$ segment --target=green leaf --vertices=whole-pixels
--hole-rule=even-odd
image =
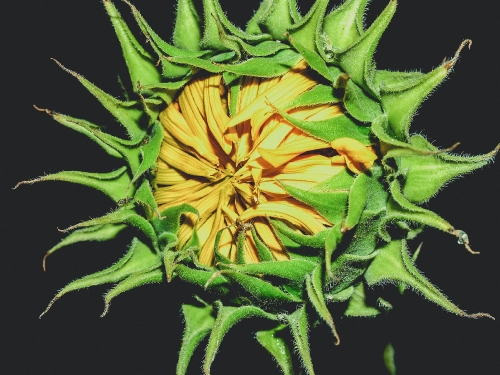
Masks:
[[[229,288],[230,284],[227,278],[220,273],[215,270],[211,271],[196,269],[187,266],[181,263],[178,263],[175,268],[175,275],[179,276],[180,279],[186,282],[203,287],[211,292],[215,292],[219,294],[227,294],[230,290]]]
[[[280,315],[290,329],[294,340],[296,349],[299,355],[303,366],[309,375],[313,375],[315,374],[311,357],[308,339],[308,321],[305,304],[303,305],[293,313]]]
[[[150,183],[145,179],[141,184],[134,195],[134,202],[141,204],[144,208],[146,212],[146,217],[151,218],[155,215],[160,215],[156,201],[155,201]]]
[[[351,297],[349,301],[348,307],[344,314],[344,315],[352,317],[369,317],[378,315],[380,312],[377,308],[370,306],[366,304],[366,297],[364,287],[362,281],[354,287],[354,292]]]
[[[294,187],[284,183],[280,183],[284,190],[296,199],[312,207],[323,217],[333,224],[340,224],[341,220],[345,217],[345,212],[347,207],[347,203],[349,192],[350,191],[342,189],[326,191],[328,190],[319,191],[307,190]]]
[[[299,246],[301,251],[305,247],[320,249],[324,248],[325,239],[329,230],[326,230],[319,232],[314,235],[305,235],[294,230],[289,227],[283,223],[279,220],[275,220],[271,219],[270,221],[274,230],[281,239],[283,236],[289,239]]]
[[[154,247],[158,252],[157,236],[150,222],[136,212],[129,203],[110,213],[98,218],[85,221],[60,231],[65,232],[79,228],[89,227],[98,225],[113,224],[128,224],[133,226],[140,230],[152,241]]]
[[[162,250],[169,243],[162,241],[162,235],[166,233],[174,235],[176,237],[178,233],[180,226],[181,215],[185,213],[193,213],[199,216],[198,210],[191,206],[187,204],[183,204],[176,206],[172,206],[161,212],[161,217],[155,217],[150,220],[159,239],[159,245]]]
[[[281,337],[279,335],[282,330],[286,328],[282,323],[275,328],[269,330],[265,330],[256,332],[256,338],[261,345],[272,355],[280,367],[284,375],[293,375],[293,367],[291,355],[289,348],[284,339]]]
[[[359,126],[350,116],[345,113],[326,120],[314,121],[308,121],[297,119],[286,113],[285,111],[275,108],[276,111],[286,120],[296,127],[313,136],[314,137],[330,142],[336,139],[345,137],[355,139],[366,145],[370,145],[370,127],[364,126]]]
[[[354,181],[349,192],[347,217],[346,218],[343,229],[344,231],[349,230],[355,227],[359,222],[364,209],[366,206],[368,198],[369,177],[364,173],[357,175]]]
[[[271,40],[270,36],[267,34],[261,34],[257,35],[253,34],[249,34],[240,29],[232,24],[227,18],[224,11],[221,6],[218,0],[203,0],[204,11],[205,21],[205,27],[209,27],[209,22],[213,21],[215,17],[220,23],[229,33],[229,34],[238,38],[245,41],[252,42],[253,44],[261,42],[265,40]],[[209,17],[212,20],[208,20]]]
[[[238,64],[219,64],[217,65],[221,70],[233,73],[239,75],[245,75],[270,78],[273,77],[281,76],[287,72],[301,60],[301,55],[290,49],[285,49],[278,52],[272,57],[255,57]]]
[[[165,277],[164,272],[158,267],[162,264],[159,260],[156,264],[152,265],[149,270],[141,271],[133,274],[122,281],[110,290],[108,292],[105,296],[105,308],[100,317],[104,317],[107,313],[112,299],[121,294],[127,291],[147,284],[160,283],[164,281]]]
[[[431,301],[441,306],[446,310],[462,316],[469,316],[451,302],[435,287],[416,269],[407,252],[405,240],[394,240],[381,248],[379,253],[372,262],[364,275],[368,285],[371,286],[378,284],[403,282]]]
[[[111,1],[104,0],[104,5],[114,28],[123,51],[125,61],[130,75],[132,86],[137,90],[135,86],[139,82],[143,85],[147,85],[162,81],[161,77],[155,65],[157,63],[150,54],[141,46],[131,32],[118,11]]]
[[[407,79],[399,80],[395,83],[396,79],[393,77],[389,77],[387,72],[383,73],[385,77],[378,77],[377,80],[383,80],[380,83],[380,91],[381,103],[385,113],[387,113],[389,123],[397,139],[403,141],[409,136],[409,129],[412,119],[418,108],[423,101],[444,79],[448,74],[449,70],[444,63],[426,75],[421,75],[413,74]],[[397,79],[402,76],[397,72]]]
[[[410,138],[410,142],[413,146],[427,150],[435,154],[425,155],[420,155],[401,157],[398,162],[398,170],[405,171],[405,179],[403,187],[403,194],[410,202],[419,203],[425,202],[432,197],[448,182],[459,176],[471,172],[484,166],[493,161],[493,159],[500,148],[500,144],[490,153],[477,156],[464,156],[452,155],[440,152],[437,148],[431,145],[426,139],[419,135],[414,135]]]
[[[255,298],[261,301],[276,302],[302,302],[302,300],[290,294],[285,292],[280,288],[258,277],[248,275],[238,272],[229,271],[224,273],[224,275],[236,282],[240,285]]]
[[[247,54],[251,56],[260,57],[269,56],[277,54],[280,50],[289,49],[289,47],[285,44],[274,41],[265,41],[261,42],[255,46],[244,42],[239,42],[242,48]]]
[[[56,251],[66,246],[76,243],[84,241],[105,241],[113,239],[117,236],[119,232],[126,228],[126,225],[107,224],[105,225],[95,226],[76,230],[64,238],[56,245],[47,251],[44,257],[43,262],[43,266],[44,272],[46,269],[46,260],[48,256],[52,254]]]
[[[286,37],[285,35],[287,31],[299,18],[296,7],[296,0],[266,0],[261,2],[261,5],[247,25],[247,32],[253,34],[269,33],[274,40],[285,41]]]
[[[346,0],[345,2],[331,11],[325,18],[323,24],[323,30],[331,49],[338,50],[344,50],[350,45],[354,43],[363,33],[363,20],[368,0]]]
[[[395,11],[397,2],[396,0],[391,0],[384,10],[367,30],[353,44],[349,45],[346,49],[335,54],[335,59],[342,69],[358,85],[364,89],[375,98],[379,96],[378,88],[373,83],[375,67],[374,68],[373,56],[378,42],[389,23]]]
[[[153,93],[162,99],[166,104],[170,104],[173,100],[177,93],[190,79],[183,79],[178,81],[170,82],[166,82],[158,83],[146,86],[142,86],[142,88],[145,92],[145,93],[149,92]]]
[[[387,215],[384,219],[384,223],[398,221],[396,220],[410,221],[427,225],[451,234],[454,229],[452,225],[435,213],[414,204],[407,200],[401,191],[401,183],[395,178],[390,184],[390,191],[393,199],[390,199],[387,204]]]
[[[333,252],[337,249],[337,247],[340,243],[343,237],[342,229],[339,224],[331,228],[325,241],[325,260],[326,270],[329,278],[331,279],[335,278],[331,268],[332,262],[332,256]]]
[[[129,165],[132,172],[134,173],[140,165],[140,150],[138,146],[146,135],[143,133],[134,140],[125,140],[111,135],[104,132],[96,125],[85,120],[75,118],[47,110],[44,110],[58,122],[61,124],[86,135],[102,147],[103,147],[109,155],[121,157],[126,160]]]
[[[354,288],[352,285],[339,292],[335,293],[328,293],[324,294],[325,300],[325,301],[338,302],[342,302],[346,301],[351,298],[354,292]]]
[[[329,0],[316,0],[307,14],[298,22],[291,26],[288,30],[291,36],[303,46],[310,51],[317,52],[323,48],[319,39],[322,29],[322,25],[324,17]]]
[[[306,274],[311,272],[315,268],[316,263],[300,259],[292,259],[294,260],[276,261],[272,261],[244,264],[245,265],[229,264],[225,265],[230,269],[252,275],[262,275],[278,277],[288,280],[302,283]]]
[[[192,1],[193,0],[177,0],[177,8],[175,25],[173,33],[173,42],[176,47],[183,50],[194,51],[198,51],[200,48],[201,34],[202,32],[200,24],[201,20]]]
[[[254,226],[252,225],[250,231],[251,229],[251,234],[254,242],[256,246],[257,254],[260,261],[261,262],[267,262],[274,261],[275,259],[271,251],[264,241],[261,240],[256,231]]]
[[[378,117],[372,122],[371,131],[380,141],[380,147],[381,151],[384,156],[382,160],[383,165],[387,158],[411,155],[425,155],[429,153],[428,151],[419,149],[406,142],[401,141],[397,139],[389,125],[388,119],[386,114],[383,114]]]
[[[276,320],[276,316],[268,313],[261,309],[255,306],[242,306],[238,307],[224,306],[219,301],[218,306],[218,314],[212,330],[206,350],[203,368],[205,374],[210,374],[210,368],[212,363],[219,348],[223,338],[230,328],[243,319],[253,317],[259,317],[272,320]]]
[[[379,103],[371,98],[358,86],[351,80],[348,80],[345,88],[344,103],[345,107],[351,116],[362,122],[372,122],[374,119],[382,114],[382,110]]]
[[[297,40],[290,35],[289,40],[292,45],[300,54],[306,61],[309,66],[322,76],[329,82],[334,82],[337,77],[334,73],[337,71],[333,70],[330,70],[325,61],[315,50],[315,48],[311,49],[304,46]],[[340,75],[340,69],[339,71]]]
[[[374,78],[374,84],[380,87],[381,92],[389,92],[393,90],[397,90],[408,86],[419,81],[425,74],[421,72],[417,71],[404,72],[396,71],[380,70],[376,70]]]
[[[96,143],[103,148],[106,153],[111,156],[117,158],[123,158],[123,155],[114,148],[110,146],[99,138],[94,133],[100,130],[99,126],[82,119],[78,119],[55,112],[46,109],[42,109],[35,106],[35,108],[39,111],[45,112],[49,115],[56,121],[65,126],[80,133],[85,135]]]
[[[333,278],[328,287],[332,296],[342,291],[355,283],[365,272],[370,264],[379,252],[372,249],[371,255],[358,255],[343,253],[333,261],[331,267]]]
[[[318,84],[311,89],[303,93],[299,96],[286,105],[286,110],[299,107],[305,107],[312,106],[320,104],[334,104],[342,101],[342,97],[338,97],[332,87],[333,86],[321,84]]]
[[[122,167],[114,171],[107,173],[96,173],[76,171],[64,171],[48,175],[25,181],[19,182],[15,187],[16,189],[19,185],[26,184],[31,184],[44,181],[62,181],[81,184],[101,191],[109,197],[115,202],[117,202],[127,197],[127,191],[130,185],[131,180],[128,174],[126,173],[127,169],[126,167]]]
[[[335,345],[340,345],[340,339],[337,333],[333,319],[327,307],[325,302],[325,298],[323,294],[323,277],[322,270],[323,266],[320,264],[316,266],[316,267],[312,273],[312,275],[306,275],[306,289],[309,299],[316,310],[320,316],[327,324],[331,329],[334,336],[336,340]]]
[[[104,270],[92,274],[76,280],[70,283],[60,290],[45,310],[40,316],[41,317],[50,309],[54,302],[68,292],[103,284],[116,282],[124,279],[129,276],[148,269],[157,264],[160,264],[157,254],[146,245],[136,238],[134,238],[125,256],[112,266]]]
[[[133,15],[141,30],[147,38],[149,43],[157,54],[162,67],[162,75],[169,80],[176,79],[182,79],[191,73],[192,69],[188,66],[175,64],[170,61],[166,58],[170,56],[189,57],[199,57],[207,53],[206,51],[199,51],[199,47],[193,51],[168,44],[155,33],[146,21],[135,7],[127,1],[124,1],[130,6]],[[188,34],[184,36],[184,39],[190,39],[190,46],[199,36],[199,27],[195,26]],[[188,25],[192,26],[192,13],[189,9],[189,4],[185,4],[182,8],[184,10],[188,9],[187,13],[182,16],[186,16],[186,21]],[[154,84],[162,81],[159,79],[149,84]],[[174,45],[175,43],[175,38],[177,26],[174,30]],[[142,86],[149,86],[145,84],[141,83]],[[180,7],[177,12],[181,11]],[[176,25],[179,23],[176,20]]]
[[[66,68],[55,59],[53,60],[64,70],[77,78],[82,85],[95,97],[98,99],[102,106],[108,110],[118,121],[122,125],[126,128],[130,139],[134,139],[141,135],[144,130],[140,127],[139,122],[143,115],[143,112],[139,105],[138,101],[131,101],[123,102],[108,94],[103,91],[79,74]]]
[[[200,307],[184,304],[182,306],[182,310],[185,322],[185,328],[183,336],[182,345],[179,353],[179,357],[176,369],[176,375],[184,375],[186,372],[191,358],[195,350],[199,344],[210,332],[215,322],[213,307],[209,306]]]
[[[388,343],[384,350],[384,355],[383,353],[384,361],[385,365],[390,375],[396,375],[395,355],[395,351],[393,346],[392,343]]]
[[[188,65],[199,68],[208,72],[213,73],[222,73],[224,70],[215,63],[215,61],[195,57],[173,56],[168,58],[167,57],[167,61],[177,64]]]
[[[140,148],[141,160],[140,164],[134,172],[134,176],[131,182],[134,182],[143,174],[154,166],[158,158],[160,150],[163,137],[163,127],[159,122],[155,122],[152,128],[150,136],[143,141]]]
[[[386,311],[392,310],[393,307],[391,303],[385,300],[381,297],[380,296],[377,300],[377,304],[379,308],[383,309]]]
[[[226,17],[217,1],[218,0],[203,0],[204,18],[203,37],[200,43],[201,47],[207,49],[218,51],[231,50],[240,55],[239,46],[236,40],[237,38],[232,35],[227,33],[224,27],[229,25],[230,23]],[[233,29],[235,27],[231,25]]]

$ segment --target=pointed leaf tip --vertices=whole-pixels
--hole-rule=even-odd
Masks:
[[[445,61],[443,65],[448,71],[453,68],[457,61],[463,48],[467,45],[468,45],[468,47],[469,51],[472,45],[472,40],[470,39],[465,39],[460,45],[455,54],[453,58],[447,61]]]
[[[125,127],[131,139],[135,138],[144,133],[139,124],[139,121],[143,114],[143,112],[137,105],[136,101],[123,102],[108,94],[96,86],[79,74],[63,66],[58,60],[51,58],[54,61],[59,65],[59,67],[76,78],[101,104],[105,108],[114,116],[119,123]],[[149,82],[149,80],[145,79],[140,82]],[[50,115],[52,115],[52,111],[46,112]],[[160,82],[158,80],[149,83]],[[139,79],[133,82],[139,82]]]
[[[270,330],[260,331],[256,332],[256,338],[261,345],[272,355],[280,367],[284,375],[293,375],[293,364],[291,354],[288,346],[285,341],[280,335],[281,331],[287,327],[283,324],[279,324],[276,328]]]
[[[135,90],[136,82],[140,81],[144,85],[148,85],[160,82],[161,78],[160,74],[152,57],[139,43],[130,30],[113,3],[109,1],[104,1],[104,5],[115,31],[121,46],[130,76],[132,84]]]

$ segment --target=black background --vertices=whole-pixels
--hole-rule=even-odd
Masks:
[[[2,251],[1,270],[2,302],[0,372],[7,374],[49,373],[54,374],[145,374],[154,373],[173,374],[182,334],[180,304],[191,291],[178,284],[145,286],[116,298],[106,318],[98,318],[103,308],[101,296],[108,288],[102,287],[72,293],[59,300],[41,321],[38,317],[57,290],[73,279],[109,266],[123,254],[129,239],[126,235],[111,243],[88,243],[67,248],[50,257],[46,274],[40,264],[44,253],[63,236],[55,227],[63,228],[109,211],[113,203],[96,191],[70,184],[47,182],[10,190],[19,181],[62,170],[108,171],[119,165],[85,137],[61,126],[33,108],[33,104],[116,128],[113,120],[73,77],[62,71],[50,58],[54,58],[114,95],[121,93],[116,76],[127,77],[118,42],[100,1],[45,0],[12,2],[1,12],[2,106],[1,134],[2,148]],[[496,2],[471,6],[470,2],[420,0],[402,1],[376,52],[377,67],[383,69],[428,71],[453,54],[465,37],[474,40],[471,50],[465,50],[450,77],[419,110],[411,131],[425,133],[436,145],[446,147],[458,141],[463,143],[457,151],[472,154],[490,152],[500,140],[498,109],[500,75],[495,54],[500,46]],[[382,351],[389,339],[395,345],[398,374],[496,374],[499,367],[498,323],[487,319],[472,320],[452,315],[410,291],[399,297],[392,286],[378,287],[374,292],[387,293],[395,308],[391,313],[374,319],[341,318],[342,306],[332,306],[342,344],[337,348],[324,325],[311,331],[312,355],[318,374],[384,374]],[[498,162],[452,183],[427,205],[468,234],[478,255],[471,255],[450,236],[428,228],[420,240],[425,242],[417,266],[458,305],[469,313],[484,311],[500,318],[498,306],[498,179]],[[212,367],[212,374],[280,373],[269,355],[256,343],[250,332],[265,322],[250,320],[239,323],[226,337]],[[172,29],[174,2],[136,0],[132,1],[159,34],[168,39]],[[242,27],[259,3],[224,2],[229,18]],[[387,2],[374,0],[366,16],[370,24]],[[187,373],[201,373],[202,350],[198,350]],[[127,6],[117,1],[123,15],[131,18]],[[308,9],[308,2],[300,1],[303,15]]]

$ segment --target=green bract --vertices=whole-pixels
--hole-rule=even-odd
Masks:
[[[147,41],[147,49],[138,42],[111,1],[104,0],[104,5],[118,37],[130,75],[136,100],[121,101],[102,91],[80,75],[58,64],[81,82],[126,129],[128,140],[102,132],[100,125],[43,109],[61,124],[84,134],[101,146],[110,156],[123,160],[123,167],[108,173],[66,171],[19,183],[30,184],[38,181],[57,180],[78,183],[100,190],[116,203],[116,210],[98,218],[79,223],[64,230],[71,233],[46,253],[46,257],[65,246],[78,242],[111,240],[129,225],[143,233],[133,239],[125,255],[109,268],[74,281],[59,291],[42,315],[63,295],[74,290],[107,283],[117,283],[105,296],[105,315],[113,298],[130,289],[146,284],[178,279],[199,286],[204,298],[188,296],[182,308],[186,326],[176,373],[184,374],[194,350],[204,339],[208,340],[203,368],[207,375],[226,331],[244,318],[259,317],[276,323],[273,329],[256,332],[257,341],[274,357],[284,374],[292,374],[291,349],[278,333],[284,329],[290,330],[295,350],[308,374],[314,373],[307,337],[309,324],[319,317],[333,333],[337,345],[340,341],[330,310],[338,302],[347,302],[346,316],[375,316],[392,305],[379,297],[378,305],[370,305],[365,296],[375,284],[393,283],[403,290],[408,286],[450,312],[467,317],[491,316],[485,313],[467,314],[450,301],[418,271],[407,247],[407,240],[412,239],[426,226],[434,227],[452,235],[472,253],[467,235],[437,214],[421,206],[452,179],[482,167],[492,161],[499,147],[487,154],[471,157],[450,154],[453,149],[438,149],[421,135],[410,133],[410,122],[420,104],[447,76],[458,59],[460,50],[471,42],[466,39],[454,56],[429,73],[378,71],[373,58],[375,48],[395,12],[397,2],[392,0],[371,26],[365,29],[362,19],[368,0],[348,0],[326,15],[328,0],[317,0],[305,16],[299,13],[294,0],[264,0],[243,31],[229,21],[217,0],[203,0],[204,15],[200,18],[191,0],[178,0],[173,42],[168,43],[152,30],[135,7],[126,1]],[[242,255],[234,262],[218,252],[222,231],[215,237],[215,265],[202,264],[197,257],[202,244],[195,230],[187,244],[179,245],[179,228],[185,214],[198,215],[198,210],[187,203],[160,211],[154,197],[156,165],[164,138],[159,115],[200,71],[222,75],[225,85],[235,101],[241,87],[241,77],[279,77],[304,60],[319,84],[282,108],[269,103],[274,113],[311,136],[327,142],[348,138],[374,147],[379,157],[369,170],[357,175],[346,170],[306,190],[282,183],[289,196],[311,207],[333,225],[313,235],[303,233],[279,218],[269,218],[272,228],[288,252],[288,260],[277,261],[250,221],[235,237],[239,254],[243,254],[244,240],[249,232],[255,242],[260,262],[246,264]],[[308,121],[293,117],[285,110],[327,103],[343,105],[344,113],[330,120]],[[385,352],[386,361],[392,366],[393,346]],[[228,104],[230,115],[235,107],[233,102]]]

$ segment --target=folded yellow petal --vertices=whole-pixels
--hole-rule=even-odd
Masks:
[[[363,163],[372,162],[378,158],[374,151],[370,146],[365,146],[360,142],[354,139],[348,138],[340,138],[331,142],[331,147],[339,152],[339,154],[349,156],[353,160],[357,162]]]
[[[244,253],[245,263],[259,262],[256,239],[266,244],[276,260],[286,260],[289,256],[270,223],[270,218],[281,220],[293,229],[306,234],[316,234],[332,225],[313,208],[292,197],[286,190],[287,185],[308,191],[348,167],[356,173],[371,166],[376,157],[372,149],[348,138],[343,138],[330,143],[310,136],[288,122],[275,109],[286,108],[289,103],[318,83],[306,73],[307,64],[302,61],[280,78],[240,77],[239,91],[228,92],[220,75],[200,75],[187,84],[177,99],[161,112],[159,118],[164,128],[164,136],[156,171],[154,197],[161,210],[187,202],[198,210],[199,216],[189,213],[183,216],[178,236],[180,249],[188,242],[196,228],[200,243],[199,262],[213,266],[215,241],[219,233],[218,249],[221,254],[235,262],[237,258],[238,246]],[[319,121],[342,115],[343,111],[339,105],[322,104],[286,110],[295,118],[307,121]],[[236,95],[236,114],[231,118],[227,109],[232,95]],[[335,149],[338,155],[332,157]]]
[[[328,147],[328,143],[322,140],[310,137],[302,136],[287,142],[283,142],[278,148],[271,149],[267,149],[260,147],[258,151],[263,159],[270,163],[274,168],[278,168],[303,153],[314,150],[323,149]]]
[[[299,208],[291,205],[290,206],[279,203],[271,202],[267,202],[248,209],[239,217],[244,222],[251,220],[258,217],[265,217],[276,218],[285,220],[298,227],[302,230],[310,234],[314,234],[326,228],[322,225],[310,215]]]
[[[227,125],[229,127],[234,126],[242,122],[251,118],[252,114],[261,109],[267,109],[270,103],[277,107],[284,107],[289,102],[304,92],[314,87],[317,83],[306,75],[301,73],[297,74],[293,74],[286,78],[282,78],[278,83],[270,87],[266,90],[262,92],[243,108],[233,117],[231,119]]]

